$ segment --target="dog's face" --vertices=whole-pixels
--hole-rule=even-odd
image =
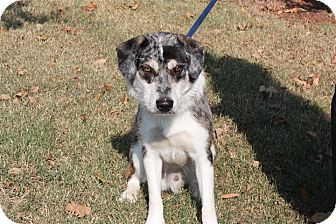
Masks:
[[[193,88],[199,76],[203,70],[204,62],[204,48],[200,43],[183,35],[172,33],[154,33],[133,38],[121,44],[117,49],[118,64],[121,72],[126,80],[129,92],[135,99],[151,113],[162,114],[172,114],[177,112],[182,108],[184,108],[183,104],[187,104],[195,91]]]

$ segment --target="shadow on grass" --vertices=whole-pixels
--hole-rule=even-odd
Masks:
[[[331,211],[335,204],[335,196],[331,166],[330,149],[330,122],[321,109],[300,97],[290,92],[277,81],[272,78],[266,69],[257,64],[249,63],[248,61],[227,56],[219,56],[209,53],[206,57],[207,70],[211,74],[214,91],[220,96],[222,102],[212,108],[214,115],[229,116],[237,125],[240,132],[245,134],[254,151],[257,160],[261,162],[263,171],[267,176],[269,181],[276,186],[279,194],[301,214],[306,215],[319,211]],[[279,91],[274,97],[268,97],[259,93],[260,85],[272,86]],[[307,131],[317,133],[317,139],[310,137]]]
[[[51,20],[57,20],[61,18],[61,12],[56,10],[57,11],[53,11],[48,15],[35,15],[27,11],[25,7],[30,4],[30,1],[26,1],[24,2],[16,2],[10,5],[5,11],[1,18],[1,20],[5,29],[17,29],[22,27],[25,23],[42,24],[47,22]]]
[[[206,54],[207,71],[211,74],[213,89],[221,99],[221,103],[212,108],[213,114],[219,116],[229,116],[237,124],[239,131],[245,135],[255,154],[257,160],[261,162],[263,171],[267,176],[270,183],[274,184],[282,198],[292,205],[294,209],[305,216],[309,216],[316,212],[330,211],[334,208],[335,196],[331,166],[330,149],[330,122],[321,109],[300,97],[290,92],[276,80],[272,78],[265,68],[259,65],[240,59],[227,56],[219,56],[212,54]],[[131,132],[123,135],[111,137],[111,143],[114,149],[127,158],[132,139]],[[258,93],[261,85],[274,87],[279,92],[271,97]],[[318,133],[316,139],[308,134],[308,132]],[[199,219],[201,204],[196,203]]]

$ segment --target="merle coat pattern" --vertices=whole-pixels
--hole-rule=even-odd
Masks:
[[[202,223],[217,223],[215,208],[214,187],[214,166],[215,148],[212,141],[212,116],[205,92],[204,59],[204,48],[199,42],[180,34],[159,32],[135,37],[119,45],[117,52],[119,69],[124,77],[129,93],[139,104],[133,131],[134,136],[130,153],[130,163],[134,170],[128,182],[126,190],[122,194],[119,200],[135,202],[140,188],[140,183],[147,182],[149,194],[149,209],[146,224],[164,223],[163,206],[161,195],[161,190],[167,190],[177,193],[184,185],[188,185],[194,197],[200,198],[202,202]]]

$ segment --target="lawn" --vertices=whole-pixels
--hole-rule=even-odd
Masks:
[[[9,217],[19,223],[144,223],[147,210],[147,191],[144,185],[140,199],[134,204],[122,203],[117,200],[127,183],[124,175],[127,165],[127,156],[130,143],[130,130],[137,105],[128,95],[122,77],[118,71],[115,49],[119,43],[139,34],[160,31],[186,33],[208,1],[141,1],[139,5],[129,1],[95,1],[96,7],[88,1],[70,0],[52,1],[25,0],[6,11],[0,24],[0,204]],[[216,205],[219,223],[306,223],[314,213],[331,211],[335,204],[335,194],[331,170],[330,135],[330,104],[336,78],[336,26],[331,23],[305,23],[280,19],[277,15],[261,12],[256,6],[246,7],[232,1],[219,1],[194,37],[206,46],[206,67],[209,99],[214,115],[215,136],[217,148],[217,157],[215,161]],[[198,223],[199,203],[191,199],[189,191],[185,190],[176,195],[163,192],[165,223]],[[71,201],[88,206],[91,210],[88,215],[80,218],[65,209]],[[225,198],[230,193],[236,193],[239,197]]]

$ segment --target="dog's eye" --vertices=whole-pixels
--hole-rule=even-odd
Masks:
[[[144,72],[148,72],[146,73],[152,72],[152,68],[149,66],[145,65],[141,67],[141,70]]]
[[[183,66],[179,65],[177,65],[174,69],[175,73],[179,74],[180,73],[182,72],[183,68]]]

